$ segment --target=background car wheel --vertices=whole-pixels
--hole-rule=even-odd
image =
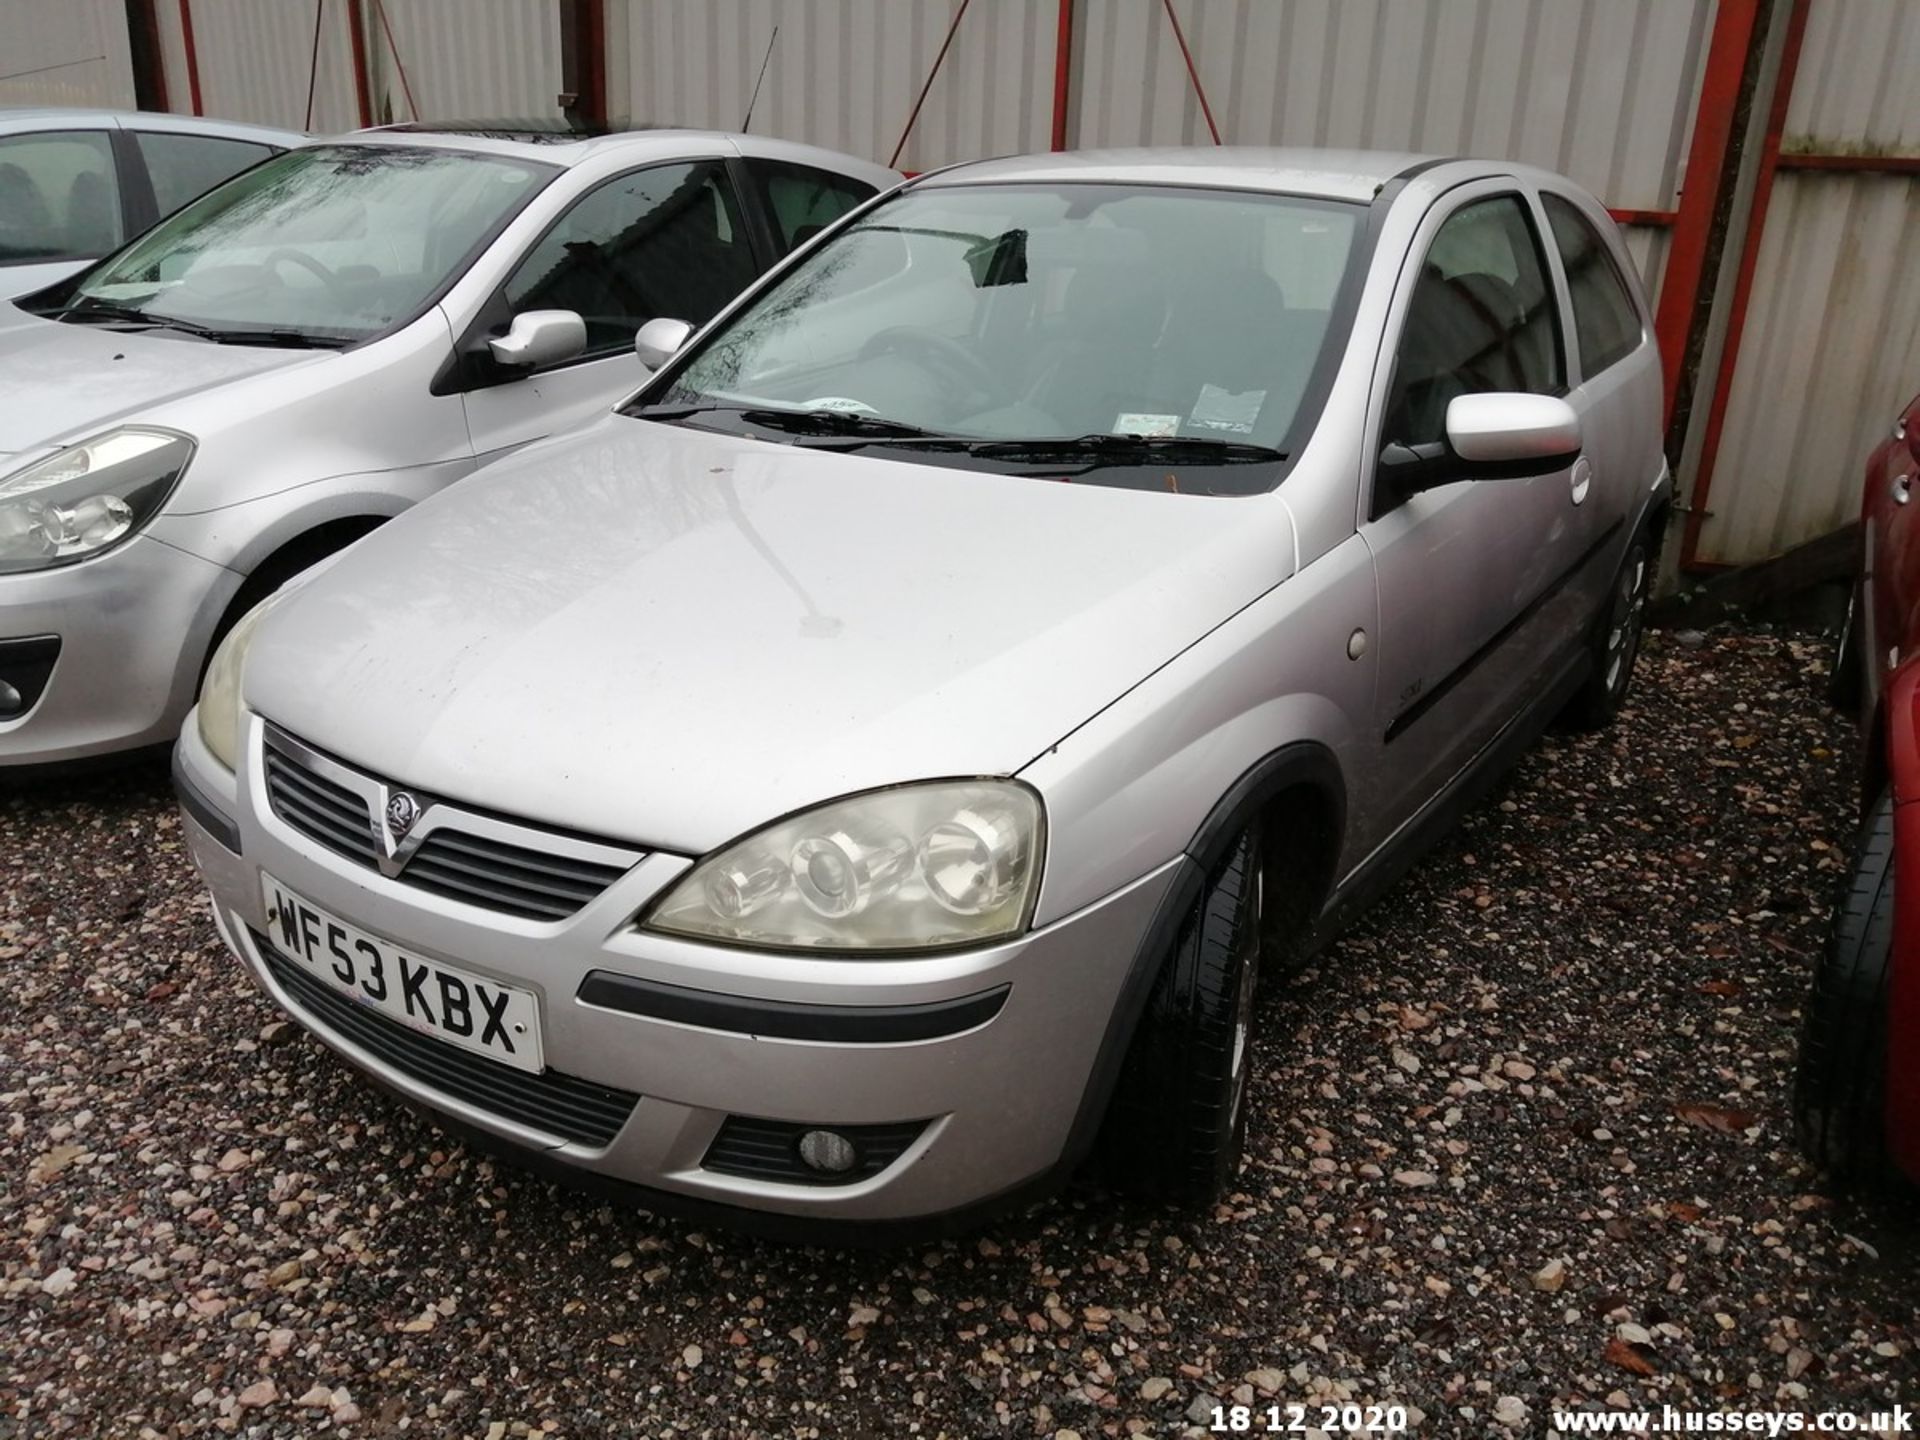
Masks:
[[[1259,971],[1261,864],[1256,831],[1243,833],[1190,909],[1158,974],[1106,1115],[1101,1140],[1101,1167],[1109,1184],[1126,1193],[1162,1200],[1202,1202],[1218,1197],[1238,1171],[1246,1126],[1255,990]]]
[[[1564,721],[1577,731],[1608,727],[1622,710],[1631,687],[1632,673],[1643,635],[1646,606],[1657,554],[1656,531],[1648,528],[1634,537],[1615,580],[1608,604],[1593,639],[1593,672],[1567,705]]]
[[[1794,1096],[1797,1127],[1805,1151],[1839,1180],[1874,1183],[1890,1176],[1884,1138],[1884,1084],[1887,1031],[1886,997],[1894,922],[1894,833],[1892,797],[1883,793],[1869,811],[1846,890],[1837,909],[1829,943],[1818,964],[1806,1010]]]

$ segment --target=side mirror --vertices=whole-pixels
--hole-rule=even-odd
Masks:
[[[635,336],[634,347],[641,364],[650,372],[657,371],[683,347],[693,332],[693,326],[682,320],[665,317],[657,317],[642,325]]]
[[[1579,415],[1565,399],[1528,393],[1485,393],[1457,396],[1447,405],[1446,434],[1453,452],[1471,467],[1485,465],[1497,467],[1495,474],[1508,478],[1545,473],[1568,466],[1579,455],[1583,440]]]
[[[581,354],[586,348],[586,327],[581,315],[571,310],[533,310],[514,315],[506,335],[488,340],[488,347],[493,359],[500,365],[515,369],[526,369],[563,362]]]

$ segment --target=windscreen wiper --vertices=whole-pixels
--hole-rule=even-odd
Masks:
[[[634,418],[671,422],[714,413],[734,414],[750,424],[797,435],[841,438],[858,437],[863,440],[944,440],[951,438],[909,424],[854,412],[828,409],[792,410],[726,403],[648,404],[620,412]]]
[[[1208,437],[1092,433],[1075,437],[1042,437],[1007,439],[944,436],[852,438],[811,447],[847,451],[888,444],[919,450],[960,452],[983,458],[1038,463],[1069,462],[1121,462],[1189,464],[1271,463],[1287,460],[1286,453],[1268,446]]]
[[[351,343],[348,339],[283,328],[226,328],[210,326],[178,317],[158,314],[126,306],[85,302],[57,313],[56,319],[78,323],[111,323],[148,328],[169,329],[221,344],[256,345],[289,348],[338,349]]]

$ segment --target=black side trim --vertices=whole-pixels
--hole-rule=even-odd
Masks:
[[[1518,613],[1474,652],[1391,721],[1385,732],[1385,743],[1391,744],[1442,701],[1453,689],[1489,658],[1530,619],[1572,582],[1597,554],[1604,550],[1622,528],[1623,520],[1617,518],[1569,567],[1547,585]]]
[[[172,786],[181,809],[204,829],[229,852],[237,856],[241,853],[241,841],[236,821],[225,814],[183,767],[177,746],[172,753],[171,766]]]
[[[580,1001],[612,1010],[715,1030],[762,1037],[848,1044],[877,1044],[925,1040],[954,1035],[986,1023],[999,1013],[1011,986],[948,1000],[907,1005],[853,1006],[746,998],[650,981],[597,969],[586,976],[576,994]]]
[[[0,640],[0,719],[11,720],[23,716],[32,710],[45,690],[62,649],[62,641],[58,636],[45,635],[18,639]]]

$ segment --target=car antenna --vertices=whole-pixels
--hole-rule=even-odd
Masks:
[[[757,77],[741,127],[742,133],[746,133],[750,128],[751,119],[757,100],[779,33],[779,27],[777,23],[773,29],[765,55]]]

